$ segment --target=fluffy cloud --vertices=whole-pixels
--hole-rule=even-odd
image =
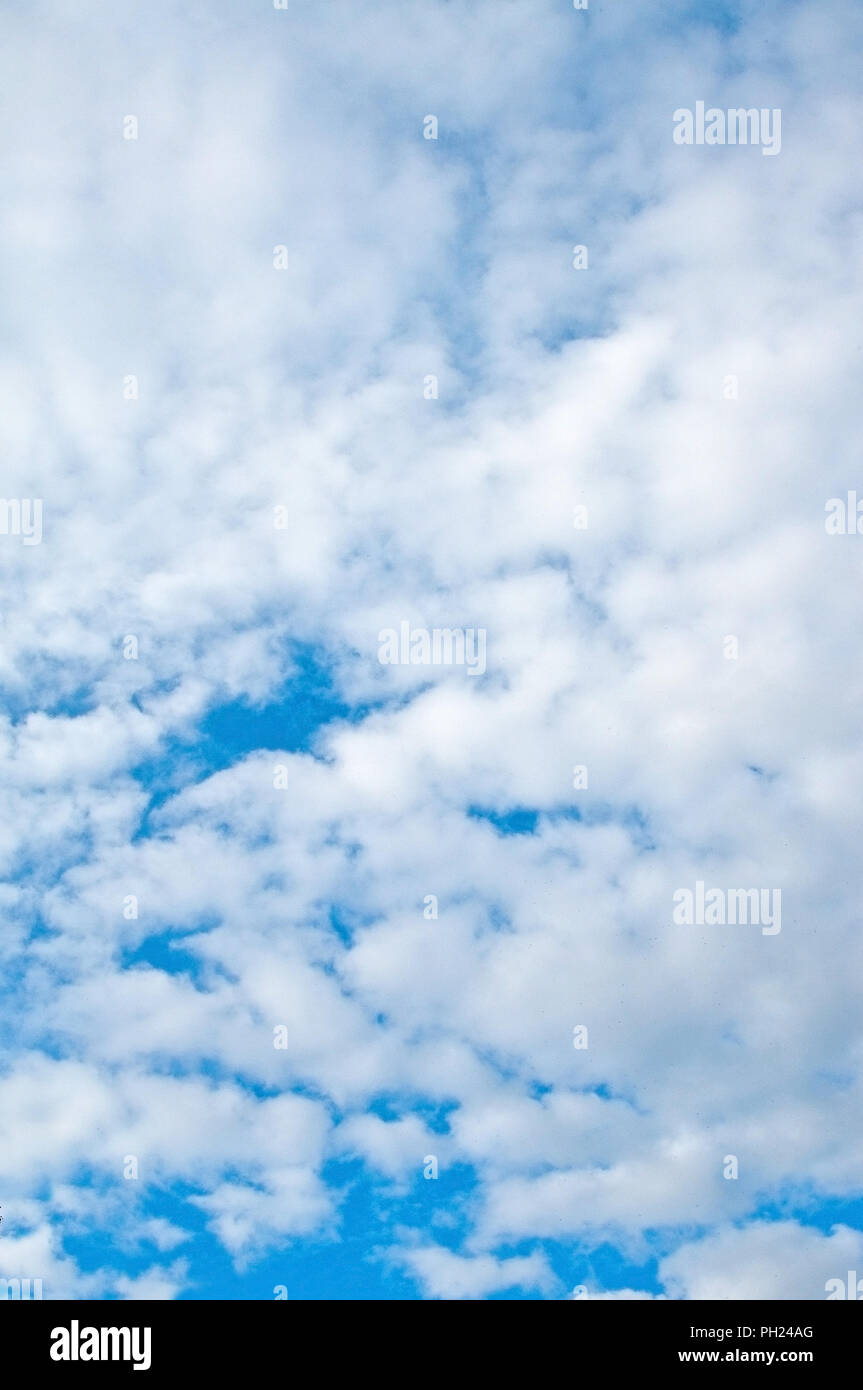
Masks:
[[[725,1228],[699,1242],[684,1244],[662,1262],[662,1275],[674,1296],[700,1300],[717,1299],[740,1300],[756,1299],[779,1300],[824,1299],[826,1286],[832,1278],[847,1283],[848,1269],[856,1269],[863,1258],[863,1239],[860,1232],[838,1224],[828,1236],[790,1221],[754,1222],[741,1229]]]
[[[420,1283],[427,1298],[452,1300],[481,1299],[516,1288],[548,1290],[554,1286],[554,1278],[543,1256],[536,1254],[526,1257],[496,1259],[489,1255],[465,1258],[441,1247],[420,1247],[399,1252],[398,1257],[412,1272]]]
[[[860,1198],[863,1045],[857,1020],[860,664],[856,657],[858,538],[825,533],[824,502],[856,486],[861,260],[856,187],[861,15],[846,2],[742,5],[738,23],[710,24],[682,2],[576,12],[551,3],[293,4],[288,12],[157,2],[146,16],[63,2],[45,23],[12,15],[0,65],[6,95],[8,336],[0,356],[5,497],[44,499],[42,544],[2,534],[0,953],[8,994],[0,1096],[4,1244],[60,1296],[174,1297],[197,1285],[200,1221],[243,1276],[274,1249],[340,1248],[360,1189],[369,1205],[350,1258],[371,1266],[382,1248],[424,1297],[558,1296],[579,1283],[602,1297],[591,1254],[607,1242],[643,1267],[655,1255],[670,1297],[812,1297],[852,1259],[856,1231],[807,1225],[814,1203]],[[784,109],[782,154],[672,143],[672,110],[699,100]],[[673,892],[697,883],[782,890],[782,930],[673,923]],[[488,669],[379,663],[378,633],[400,625],[484,628]],[[183,1259],[86,1273],[62,1249],[66,1236],[105,1234]],[[798,1202],[795,1219],[765,1222],[765,1204]],[[650,1296],[631,1271],[607,1296]],[[589,270],[572,269],[573,245],[589,246]],[[436,1185],[420,1176],[428,1153],[442,1165]],[[437,114],[439,140],[422,139],[425,114]]]

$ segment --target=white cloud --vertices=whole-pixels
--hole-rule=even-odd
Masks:
[[[831,1278],[847,1282],[848,1269],[856,1269],[863,1261],[863,1237],[860,1232],[839,1224],[827,1235],[792,1221],[759,1221],[740,1229],[726,1228],[701,1241],[685,1244],[661,1262],[661,1277],[673,1296],[691,1299],[742,1300],[820,1300],[828,1297],[825,1287]]]
[[[806,1289],[857,1237],[754,1220],[766,1196],[860,1197],[861,1050],[855,988],[861,952],[854,863],[860,838],[856,538],[824,534],[824,501],[858,485],[860,243],[855,221],[861,20],[853,6],[765,4],[724,40],[671,6],[679,33],[644,6],[597,11],[589,28],[560,6],[472,4],[294,6],[286,16],[158,2],[143,23],[122,9],[55,4],[49,26],[12,15],[0,71],[6,97],[8,342],[0,353],[5,495],[44,497],[43,544],[0,535],[3,828],[0,942],[13,1047],[0,1077],[2,1190],[24,1211],[48,1183],[56,1221],[98,1229],[128,1152],[143,1171],[126,1225],[168,1252],[183,1239],[138,1210],[162,1183],[189,1183],[211,1231],[243,1267],[280,1242],[337,1232],[341,1192],[321,1176],[327,1160],[360,1155],[377,1182],[404,1190],[429,1151],[476,1173],[463,1254],[419,1244],[402,1257],[429,1297],[481,1297],[519,1287],[554,1294],[544,1254],[500,1258],[501,1241],[613,1239],[642,1255],[645,1230],[664,1232],[668,1284],[686,1297],[733,1296],[729,1261],[752,1252],[751,1288]],[[214,705],[282,699],[295,643],[314,643],[346,702],[376,707],[297,752],[289,729],[210,775],[195,734]],[[674,147],[670,112],[699,92],[722,105],[784,106],[783,153]],[[377,631],[400,621],[487,628],[489,676],[479,683],[455,668],[380,666]],[[782,888],[782,934],[672,925],[672,892],[696,882]],[[33,1251],[63,1290],[105,1289],[65,1259],[54,1235]],[[191,1258],[125,1282],[170,1298],[196,1275]],[[507,810],[537,808],[537,834],[505,837],[469,809]],[[160,937],[177,947],[178,974],[124,956]],[[141,835],[147,765],[172,782]],[[417,1117],[418,1104],[447,1107],[446,1135]],[[573,243],[590,243],[590,270],[571,269]],[[98,1203],[68,1199],[95,1172]],[[440,141],[421,139],[426,112],[439,115]],[[334,904],[351,926],[349,944],[329,924]],[[139,140],[121,139],[126,113],[139,115]],[[422,398],[426,373],[440,376],[440,400]],[[573,789],[573,765],[589,766],[589,788]],[[284,242],[290,268],[274,271],[271,250]],[[126,374],[139,377],[139,400],[122,399]],[[288,790],[273,788],[274,763],[288,767]]]
[[[443,1247],[427,1246],[390,1251],[390,1257],[408,1268],[418,1280],[426,1298],[452,1300],[483,1299],[495,1294],[519,1288],[547,1293],[554,1287],[556,1282],[544,1256],[538,1252],[528,1256],[499,1259],[490,1256],[462,1257]]]

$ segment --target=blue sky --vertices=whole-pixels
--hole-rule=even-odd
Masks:
[[[0,545],[0,1037],[0,1278],[41,1278],[46,1299],[300,1299],[814,1299],[863,1261],[863,1047],[859,1019],[860,664],[855,651],[860,538],[825,529],[827,502],[860,487],[857,420],[861,297],[857,136],[863,114],[860,8],[844,0],[570,6],[562,0],[394,0],[105,6],[52,0],[38,14],[4,5],[4,191]],[[676,110],[781,111],[781,149],[674,142]],[[674,895],[699,883],[722,894],[781,893],[781,928],[673,920]],[[382,659],[384,634],[406,629],[441,655]],[[14,523],[18,502],[40,498],[44,525],[35,544]]]

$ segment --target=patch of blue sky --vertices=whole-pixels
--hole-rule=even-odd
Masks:
[[[472,804],[467,813],[470,818],[488,822],[502,835],[535,835],[541,812],[537,809],[517,806],[505,811],[501,811]]]
[[[625,1251],[610,1241],[605,1241],[593,1247],[559,1246],[551,1259],[556,1272],[567,1266],[574,1285],[586,1285],[591,1292],[631,1289],[657,1295],[663,1292],[658,1273],[658,1259],[653,1254],[640,1261],[628,1256]]]
[[[627,830],[636,846],[644,852],[655,851],[656,843],[646,812],[636,806],[618,807],[606,802],[592,802],[581,808],[574,806],[545,808],[520,805],[502,809],[474,804],[468,807],[467,814],[471,819],[486,821],[502,836],[532,836],[541,833],[542,823],[556,824],[562,821],[576,821],[587,825],[617,823]]]
[[[185,931],[180,939],[170,930],[149,936],[134,947],[122,951],[119,964],[125,970],[148,967],[173,975],[188,975],[196,986],[202,985],[205,975],[212,975],[215,966],[210,962],[204,963],[198,956],[186,948],[189,937],[218,924],[203,922],[197,924],[193,931]]]
[[[827,1235],[835,1225],[844,1225],[863,1232],[863,1181],[860,1182],[858,1195],[832,1196],[818,1190],[810,1181],[806,1181],[792,1187],[788,1186],[775,1197],[758,1205],[749,1215],[749,1220],[768,1221],[796,1220]]]
[[[30,714],[37,712],[56,718],[76,718],[97,708],[99,703],[98,691],[92,680],[84,679],[84,668],[74,662],[64,661],[45,653],[34,652],[28,661],[25,677],[14,683],[8,681],[0,686],[0,714],[6,715],[14,726],[25,721]]]
[[[360,1160],[347,1159],[327,1163],[321,1175],[338,1202],[338,1218],[332,1232],[314,1239],[287,1237],[240,1270],[207,1226],[209,1215],[193,1203],[199,1191],[192,1183],[174,1182],[169,1189],[151,1187],[141,1192],[142,1179],[128,1181],[130,1201],[141,1200],[138,1212],[142,1220],[159,1218],[186,1232],[189,1238],[166,1254],[146,1239],[136,1247],[118,1243],[107,1230],[67,1236],[63,1246],[85,1272],[121,1268],[124,1275],[134,1279],[155,1264],[169,1265],[176,1259],[190,1260],[193,1282],[180,1293],[179,1299],[274,1300],[277,1287],[287,1287],[288,1299],[329,1300],[412,1300],[421,1297],[417,1283],[385,1257],[385,1249],[393,1243],[392,1229],[400,1224],[428,1231],[428,1239],[437,1242],[439,1217],[465,1201],[476,1184],[471,1170],[459,1167],[442,1170],[438,1179],[424,1179],[420,1169],[408,1192],[371,1178]],[[77,1185],[85,1189],[93,1185],[91,1176],[80,1174]],[[460,1237],[468,1226],[456,1223]]]
[[[272,699],[256,704],[241,698],[211,707],[193,733],[169,736],[157,753],[132,768],[131,772],[150,796],[137,838],[145,838],[150,834],[149,816],[180,789],[227,769],[253,752],[315,753],[319,736],[328,726],[340,722],[359,722],[379,705],[367,703],[350,706],[334,688],[331,665],[322,651],[307,644],[295,644],[291,650],[291,670]]]
[[[367,1105],[367,1111],[388,1123],[393,1122],[404,1116],[407,1112],[420,1118],[432,1132],[440,1134],[449,1134],[449,1117],[459,1108],[456,1102],[435,1102],[420,1096],[406,1096],[395,1093],[384,1093],[377,1096]]]

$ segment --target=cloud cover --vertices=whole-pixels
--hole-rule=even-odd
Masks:
[[[296,1297],[563,1297],[578,1284],[601,1296],[819,1298],[859,1247],[862,1157],[860,1027],[858,537],[826,534],[824,502],[857,486],[861,204],[855,178],[863,20],[853,4],[611,5],[424,3],[97,6],[56,3],[4,18],[5,330],[0,366],[4,497],[44,499],[42,544],[0,535],[3,1063],[0,1078],[0,1275],[44,1277],[46,1297],[270,1296],[276,1282]],[[783,109],[783,151],[674,145],[672,111],[696,102]],[[672,895],[698,882],[782,889],[782,930],[672,923]],[[401,623],[487,630],[488,670],[379,664],[377,634]],[[588,246],[589,269],[573,269],[573,246]]]

